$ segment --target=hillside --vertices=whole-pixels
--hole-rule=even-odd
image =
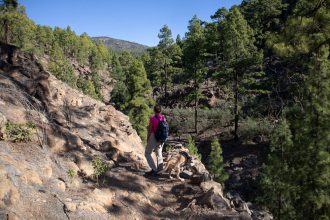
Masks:
[[[0,219],[7,219],[86,219],[133,219],[163,219],[164,217],[174,219],[249,219],[264,219],[264,216],[270,216],[266,212],[257,210],[252,204],[247,204],[238,196],[225,197],[221,185],[211,180],[211,176],[200,161],[194,158],[185,170],[185,181],[170,180],[165,175],[155,179],[144,178],[143,174],[146,169],[143,146],[139,137],[128,121],[128,117],[116,110],[111,106],[95,100],[70,87],[45,70],[43,66],[34,55],[20,51],[11,45],[0,44],[0,79],[0,156]],[[177,153],[174,149],[171,154]]]
[[[221,6],[204,7],[212,1],[193,1],[190,7],[171,0],[165,6],[125,0],[101,4],[79,3],[79,14],[65,13],[65,8],[71,12],[77,9],[77,4],[52,2],[48,4],[28,3],[26,8],[17,0],[8,0],[0,2],[0,219],[220,219],[287,220],[330,219],[330,94],[330,0],[245,0],[238,4],[221,2]],[[106,37],[102,34],[94,38],[89,37],[99,26],[98,34],[106,27],[116,30],[125,39],[133,39],[125,34],[134,20],[145,38],[156,32],[149,21],[158,22],[157,46],[149,47],[135,43]],[[161,147],[151,134],[161,130],[149,118],[158,113],[165,116],[169,129],[164,128],[165,144]],[[56,18],[80,31],[87,31],[78,36],[70,26],[60,28],[49,22],[48,17]],[[200,8],[204,15],[208,13],[211,19],[199,18],[191,8]],[[106,13],[120,5],[127,13]],[[141,8],[151,7],[142,15],[149,19],[141,19]],[[176,27],[181,21],[188,25],[184,30]],[[39,12],[41,25],[32,20]],[[191,19],[183,21],[183,15],[191,14]],[[150,160],[157,154],[157,166]],[[165,19],[157,17],[163,12]]]
[[[100,37],[92,37],[92,39],[96,41],[103,42],[106,46],[111,48],[118,52],[127,51],[132,53],[133,54],[140,55],[144,53],[142,52],[145,52],[147,48],[150,48],[148,46],[124,40],[117,39],[109,37],[105,37],[104,36]]]

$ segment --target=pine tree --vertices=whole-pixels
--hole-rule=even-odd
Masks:
[[[35,31],[36,37],[36,45],[37,43],[40,47],[40,50],[37,52],[41,53],[37,55],[40,55],[45,54],[49,55],[51,52],[52,46],[54,43],[55,39],[53,34],[53,30],[50,27],[46,26],[37,25],[36,32]]]
[[[217,140],[216,138],[212,140],[211,146],[211,150],[209,163],[208,167],[211,174],[213,174],[214,178],[214,180],[222,184],[228,179],[228,175],[224,169],[222,153],[222,150],[218,138]]]
[[[148,119],[152,113],[151,106],[155,104],[151,97],[151,92],[152,94],[150,82],[147,78],[147,75],[143,65],[142,61],[135,59],[130,67],[128,71],[127,82],[128,93],[130,98],[126,104],[125,102],[125,107],[124,111],[129,115],[134,128],[136,129],[139,135],[144,142],[146,142],[147,135]]]
[[[117,83],[112,93],[112,99],[115,103],[118,108],[130,117],[130,120],[133,126],[137,131],[143,142],[146,142],[147,132],[148,120],[151,114],[152,114],[151,107],[154,103],[151,97],[152,90],[150,82],[147,77],[147,75],[144,67],[142,61],[135,58],[128,52],[124,52],[118,59],[116,55],[113,58],[112,64],[114,72],[114,76],[117,81]]]
[[[269,180],[272,176],[278,176],[277,185],[282,185],[280,197],[265,191],[262,195],[267,196],[271,199],[277,198],[278,205],[276,207],[279,211],[274,211],[279,218],[284,219],[329,219],[330,213],[330,137],[329,139],[330,130],[329,126],[330,120],[330,70],[329,51],[330,47],[329,34],[329,12],[327,3],[322,4],[318,1],[306,1],[302,0],[297,2],[291,7],[292,13],[288,18],[285,29],[282,34],[270,40],[275,44],[272,47],[281,58],[290,63],[294,62],[294,67],[291,67],[288,74],[296,77],[300,79],[300,87],[294,92],[302,94],[300,98],[293,104],[289,107],[285,116],[290,124],[290,131],[292,135],[291,141],[287,143],[283,142],[284,149],[292,149],[286,156],[284,161],[287,167],[288,173],[279,175],[277,167],[279,163],[270,161],[267,166],[268,172],[266,176]],[[273,152],[270,157],[277,157]],[[272,205],[268,205],[272,208],[275,209]],[[268,184],[262,183],[263,186]]]
[[[195,117],[195,121],[194,126],[196,135],[198,132],[198,104],[201,97],[203,97],[201,92],[200,85],[205,78],[207,72],[205,54],[205,37],[203,29],[201,22],[196,15],[189,22],[188,30],[183,48],[183,61],[185,69],[188,75],[188,80],[193,80],[193,85],[194,89],[192,93],[190,94],[189,98],[194,99]]]
[[[296,150],[294,156],[298,158],[295,163],[297,180],[296,184],[300,185],[299,197],[304,200],[296,202],[295,206],[297,210],[301,210],[299,218],[320,219],[329,219],[330,215],[330,136],[329,138],[330,130],[329,126],[330,122],[330,66],[329,53],[330,45],[326,45],[321,47],[317,53],[312,56],[310,63],[308,67],[309,71],[309,75],[306,81],[306,98],[303,104],[305,109],[300,109],[300,114],[295,113],[291,116],[295,123],[294,130],[294,143]]]
[[[23,50],[27,50],[31,51],[34,47],[33,46],[35,34],[36,25],[27,17],[24,7],[19,5],[17,0],[5,0],[0,2],[0,26],[1,24],[0,33],[0,37],[5,43],[9,44],[13,44],[23,49]]]
[[[240,115],[240,99],[243,94],[262,92],[258,90],[258,77],[260,77],[264,74],[259,70],[261,69],[262,53],[258,51],[254,44],[255,40],[253,36],[253,32],[242,15],[237,7],[233,7],[227,15],[223,25],[223,38],[222,47],[224,48],[223,55],[223,59],[220,63],[219,73],[218,75],[220,83],[225,84],[232,83],[232,88],[234,96],[234,116],[235,114],[234,123],[234,134],[236,141],[238,138],[238,127]]]
[[[129,98],[128,89],[126,83],[126,76],[124,72],[118,57],[117,55],[114,55],[111,62],[112,70],[112,76],[116,81],[116,83],[113,90],[112,89],[111,97],[111,101],[115,103],[115,107],[120,110],[123,111],[125,103],[127,103]]]
[[[152,48],[148,50],[148,54],[143,55],[142,59],[143,59],[148,75],[148,77],[151,81],[153,87],[163,87],[165,102],[161,104],[165,106],[167,105],[167,101],[168,87],[171,86],[172,80],[174,75],[181,73],[181,60],[182,52],[180,47],[173,41],[171,31],[167,25],[163,27],[158,35],[159,39],[159,43],[157,47]]]
[[[158,35],[159,39],[158,50],[159,51],[158,56],[154,56],[158,59],[155,60],[159,67],[159,69],[158,73],[160,77],[160,81],[161,83],[164,87],[164,91],[165,103],[162,104],[165,106],[167,105],[167,99],[168,87],[170,84],[172,80],[172,76],[175,72],[179,71],[177,67],[175,65],[178,59],[180,63],[181,57],[181,48],[175,44],[173,39],[171,29],[166,25],[165,24]]]
[[[198,152],[198,150],[195,143],[194,139],[190,136],[188,136],[187,140],[187,144],[186,146],[189,151],[190,154],[194,156],[198,159],[200,160],[201,159],[201,155]]]
[[[158,37],[160,40],[158,46],[158,47],[162,48],[166,48],[174,43],[174,41],[172,37],[172,32],[170,28],[166,25],[164,25],[160,30],[160,34],[159,32]]]
[[[287,4],[285,4],[285,1],[279,0],[244,0],[240,6],[240,10],[249,24],[253,28],[255,39],[256,37],[256,42],[260,47],[264,47],[265,41],[271,33],[279,32],[283,27],[284,21],[284,17],[283,15],[287,7]]]
[[[16,0],[2,0],[0,4],[0,11],[1,13],[5,13],[16,12],[18,8],[18,1]],[[4,31],[4,42],[8,44],[10,43],[10,29],[12,25],[10,25],[11,22],[9,17],[5,17],[2,22]]]
[[[180,34],[178,34],[176,38],[176,41],[175,41],[177,45],[181,48],[182,48],[183,44]]]
[[[296,195],[298,188],[297,186],[293,185],[292,178],[294,178],[294,169],[290,165],[292,161],[292,154],[294,153],[292,137],[291,131],[287,120],[282,119],[275,130],[272,136],[271,147],[271,151],[268,157],[267,166],[263,170],[259,182],[259,189],[260,195],[257,199],[258,203],[267,206],[276,219],[296,219],[296,211],[294,207],[293,199]]]

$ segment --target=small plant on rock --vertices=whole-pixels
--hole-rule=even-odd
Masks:
[[[94,174],[93,174],[96,179],[97,183],[98,186],[99,184],[99,177],[101,177],[106,172],[110,169],[110,168],[107,163],[104,162],[101,158],[97,157],[94,159],[93,159],[92,163],[94,170]]]
[[[67,176],[68,176],[71,182],[72,182],[73,178],[77,175],[76,174],[75,170],[74,170],[70,168],[67,172]]]
[[[35,130],[36,126],[33,122],[29,122],[22,124],[18,124],[8,121],[5,125],[5,140],[13,142],[24,142],[31,141],[33,136],[33,131]]]
[[[198,150],[196,146],[195,142],[191,136],[188,136],[187,142],[187,146],[186,146],[188,149],[190,154],[194,156],[200,160],[201,159],[201,155],[198,152]]]

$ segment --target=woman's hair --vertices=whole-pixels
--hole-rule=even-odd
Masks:
[[[155,105],[154,108],[154,112],[158,114],[161,113],[161,106],[159,105]]]

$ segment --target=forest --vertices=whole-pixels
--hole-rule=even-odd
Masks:
[[[68,26],[64,29],[38,25],[27,16],[24,7],[15,0],[3,0],[0,5],[0,38],[3,42],[14,45],[47,61],[47,68],[54,76],[95,99],[102,101],[103,97],[100,92],[101,72],[105,72],[114,80],[110,103],[129,116],[131,122],[143,141],[146,141],[147,129],[153,106],[157,103],[163,106],[165,114],[169,119],[171,138],[185,140],[189,149],[197,155],[201,154],[201,150],[197,143],[209,141],[211,146],[211,154],[202,157],[217,181],[223,183],[228,179],[228,174],[224,171],[221,145],[222,141],[232,141],[238,145],[256,140],[262,143],[268,156],[256,181],[257,191],[253,200],[271,211],[275,219],[330,219],[330,30],[330,0],[243,0],[241,4],[228,9],[224,8],[215,9],[210,22],[202,21],[195,14],[188,22],[186,35],[172,36],[171,28],[167,25],[160,27],[158,45],[148,49],[141,55],[132,54],[128,51],[115,51],[99,42],[93,40],[85,33],[79,36]],[[87,76],[75,75],[73,62],[90,67],[91,75]]]

